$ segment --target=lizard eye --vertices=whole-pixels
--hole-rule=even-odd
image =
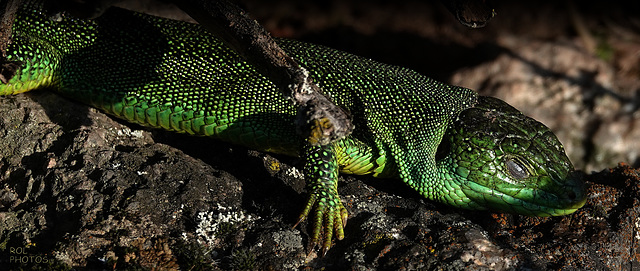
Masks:
[[[529,177],[529,173],[525,167],[522,163],[516,160],[512,159],[508,159],[506,162],[506,167],[510,175],[516,179],[524,179]]]

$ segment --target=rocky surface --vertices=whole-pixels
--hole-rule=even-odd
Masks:
[[[626,165],[586,176],[590,195],[586,206],[568,217],[540,218],[457,210],[424,200],[398,181],[345,176],[339,190],[350,213],[345,240],[338,241],[323,259],[307,249],[308,229],[305,223],[300,228],[290,229],[305,199],[302,179],[295,167],[296,159],[272,156],[204,139],[144,130],[139,127],[125,125],[87,107],[75,103],[48,92],[30,94],[3,98],[0,109],[3,116],[0,126],[3,140],[0,163],[3,174],[0,195],[1,260],[15,267],[48,269],[72,266],[92,269],[179,268],[185,270],[269,270],[294,269],[306,266],[333,270],[354,269],[443,269],[450,270],[477,269],[481,270],[530,269],[631,269],[639,265],[640,189],[639,171]]]
[[[552,27],[532,14],[554,15],[543,6],[530,13],[501,11],[482,34],[458,30],[457,22],[446,20],[447,12],[430,6],[374,3],[358,10],[358,20],[352,19],[354,6],[335,4],[340,7],[306,14],[335,14],[316,29],[305,23],[308,17],[294,18],[292,24],[271,19],[265,22],[274,32],[313,40],[329,34],[306,35],[302,30],[320,32],[328,26],[345,25],[354,30],[338,30],[336,36],[363,38],[362,44],[395,36],[395,41],[415,41],[364,49],[364,55],[395,48],[388,58],[413,60],[403,64],[445,80],[503,98],[553,128],[564,143],[576,165],[585,171],[590,196],[584,208],[566,217],[539,218],[452,209],[423,199],[399,181],[343,176],[339,191],[350,214],[344,240],[336,242],[325,258],[306,248],[309,231],[307,223],[292,229],[306,197],[297,159],[266,154],[210,140],[150,130],[117,121],[99,112],[46,91],[0,98],[0,256],[0,263],[16,269],[94,269],[269,270],[315,269],[338,270],[635,270],[640,268],[640,187],[637,148],[637,120],[638,62],[626,64],[639,50],[634,38],[621,40],[620,35],[608,36],[614,55],[610,60],[595,57],[581,46],[582,39],[568,34],[568,22],[559,18]],[[531,26],[526,33],[508,22],[514,21],[515,13]],[[261,17],[270,10],[257,3],[248,3]],[[414,44],[433,34],[441,38],[436,41]],[[338,48],[354,40],[345,37],[336,42]],[[434,46],[418,57],[422,43]],[[438,56],[459,64],[437,62]],[[386,24],[376,24],[375,15]],[[288,14],[305,14],[295,9]],[[284,13],[270,13],[279,19]],[[303,11],[314,6],[300,5]]]

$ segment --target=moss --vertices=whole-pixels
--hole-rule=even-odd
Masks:
[[[254,270],[256,267],[256,258],[254,253],[250,249],[243,248],[235,250],[231,255],[230,258],[230,268],[233,270],[243,271],[250,270]]]
[[[6,238],[0,242],[0,251],[4,251],[6,250],[9,239],[7,238]]]
[[[215,258],[215,254],[205,246],[196,242],[189,242],[179,241],[176,245],[174,249],[174,253],[177,260],[178,264],[182,270],[191,270],[195,271],[204,270],[211,270],[217,268],[219,262]]]
[[[217,232],[214,234],[217,236],[221,239],[226,239],[230,235],[235,232],[237,228],[235,224],[230,222],[221,222],[218,227]]]
[[[605,40],[600,40],[597,47],[596,48],[596,52],[595,52],[597,57],[606,61],[610,61],[613,59],[615,51],[614,50],[612,46]]]

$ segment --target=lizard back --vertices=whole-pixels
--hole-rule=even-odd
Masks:
[[[28,65],[30,75],[38,82],[28,85],[51,86],[67,96],[99,108],[108,113],[135,123],[178,132],[211,137],[265,151],[296,155],[303,141],[296,135],[293,123],[296,108],[277,91],[276,86],[216,38],[197,25],[113,9],[94,21],[80,20],[64,16],[54,19],[41,12],[32,12],[39,7],[27,6],[28,12],[20,12],[14,26],[14,45],[10,46],[8,59],[36,65]],[[408,171],[422,170],[435,172],[435,153],[448,126],[460,111],[473,105],[478,95],[472,90],[443,84],[408,69],[381,63],[322,46],[281,39],[278,44],[308,70],[316,82],[334,102],[350,111],[356,127],[352,135],[337,143],[336,154],[342,171],[356,174],[397,175],[405,180]],[[34,51],[45,52],[45,56],[33,56]],[[46,73],[46,80],[37,77]]]

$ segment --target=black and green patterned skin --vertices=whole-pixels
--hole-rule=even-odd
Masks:
[[[314,227],[311,242],[316,243],[324,231],[324,250],[329,249],[333,233],[341,240],[347,213],[337,193],[338,172],[400,179],[427,198],[466,209],[486,209],[538,216],[563,215],[573,212],[584,204],[586,197],[584,185],[577,176],[559,141],[545,126],[494,98],[480,97],[472,90],[440,83],[407,69],[383,64],[322,46],[287,40],[278,40],[282,48],[309,70],[313,78],[333,101],[350,111],[356,128],[350,136],[328,146],[311,147],[295,133],[294,121],[296,108],[279,93],[274,85],[236,54],[199,26],[113,9],[94,21],[74,19],[63,14],[52,19],[41,11],[38,5],[28,4],[20,10],[12,29],[13,41],[7,51],[7,61],[19,61],[22,65],[16,75],[0,87],[0,95],[8,95],[39,88],[51,88],[70,98],[83,102],[130,122],[177,132],[210,137],[264,151],[301,156],[306,160],[305,171],[311,197],[300,218],[312,216]]]

